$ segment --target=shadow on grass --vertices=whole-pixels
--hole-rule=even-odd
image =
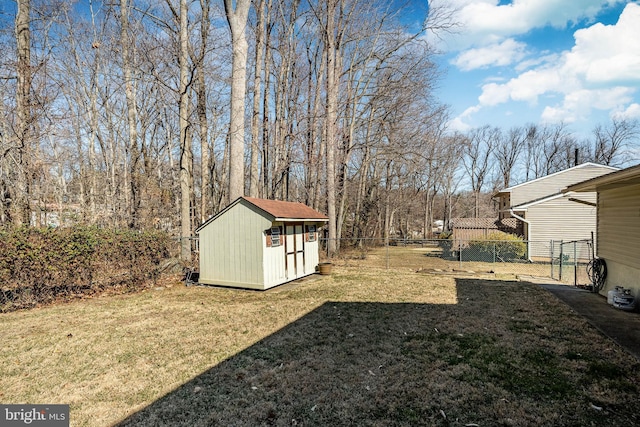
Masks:
[[[566,374],[566,363],[587,363],[589,343],[580,344],[566,357],[549,343],[554,340],[580,339],[578,334],[552,337],[543,322],[557,318],[558,312],[545,308],[546,321],[529,309],[526,293],[535,299],[542,295],[536,287],[510,282],[457,279],[457,304],[445,305],[404,303],[365,303],[327,302],[301,318],[203,373],[121,422],[118,426],[281,425],[461,425],[476,423],[482,425],[579,425],[636,421],[613,411],[594,412],[586,401],[587,383],[600,379]],[[624,391],[618,395],[620,407],[634,407],[624,400]],[[632,384],[624,384],[633,397],[637,391]],[[539,347],[536,338],[544,337],[545,344]]]

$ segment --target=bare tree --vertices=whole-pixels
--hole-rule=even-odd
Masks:
[[[129,9],[128,0],[120,0],[120,43],[127,109],[128,136],[129,166],[129,190],[131,195],[131,199],[129,203],[129,227],[136,229],[139,225],[138,213],[141,201],[140,198],[140,175],[139,171],[140,151],[139,147],[137,126],[138,122],[138,114],[136,102],[136,96],[132,60],[133,56],[130,51],[130,46],[136,45],[131,42],[129,30]]]
[[[246,69],[248,45],[245,34],[249,9],[251,4],[251,0],[235,0],[235,7],[233,0],[224,0],[225,10],[228,24],[231,31],[232,43],[231,112],[229,134],[229,202],[244,195],[244,125],[246,82]]]
[[[525,180],[529,180],[541,177],[564,169],[571,166],[573,162],[573,151],[577,144],[576,140],[569,131],[566,123],[559,123],[557,124],[547,124],[541,125],[531,124],[527,126],[525,147],[526,145],[526,173]]]
[[[201,15],[200,22],[200,50],[197,55],[193,55],[193,59],[195,63],[197,76],[196,86],[197,106],[198,119],[200,128],[201,178],[201,187],[200,220],[202,224],[211,213],[210,201],[208,199],[210,183],[209,156],[209,125],[207,117],[207,97],[205,73],[205,60],[207,51],[210,26],[210,0],[200,0]]]
[[[596,125],[592,131],[594,138],[594,158],[597,163],[613,166],[618,166],[622,164],[627,160],[623,158],[626,148],[640,137],[640,122],[636,120],[617,119],[613,118],[608,126]]]
[[[325,44],[325,51],[327,76],[326,83],[326,123],[325,138],[327,209],[329,221],[328,226],[328,251],[330,255],[336,254],[337,246],[336,190],[336,181],[335,177],[336,169],[335,165],[336,157],[337,133],[338,93],[339,83],[338,79],[340,74],[337,63],[337,55],[341,40],[336,35],[336,20],[338,12],[338,5],[342,4],[341,0],[327,0],[326,4],[323,36]]]
[[[542,134],[546,137],[542,141],[544,148],[545,170],[545,175],[557,172],[571,166],[571,153],[572,149],[576,144],[565,123],[560,123],[555,125],[546,125]]]
[[[265,8],[270,9],[271,0],[265,5],[265,0],[256,0],[254,7],[256,11],[257,18],[255,31],[256,35],[255,48],[254,74],[253,91],[253,98],[251,122],[251,144],[249,178],[249,195],[252,197],[258,197],[259,193],[259,183],[260,169],[259,165],[260,149],[260,106],[262,83],[263,62],[265,45],[265,26],[266,15]]]
[[[187,0],[180,0],[179,13],[179,53],[180,76],[179,87],[179,118],[180,140],[180,178],[181,200],[180,219],[181,217],[181,259],[186,262],[191,261],[191,193],[192,147],[190,135],[188,134],[189,120],[188,122],[189,109],[188,80],[189,65],[188,28],[188,15]]]
[[[32,133],[33,119],[31,107],[31,87],[32,81],[30,17],[31,5],[30,0],[18,0],[15,22],[15,31],[17,50],[17,72],[16,105],[17,121],[16,125],[17,145],[15,152],[15,187],[9,191],[13,193],[11,197],[14,214],[13,219],[16,225],[30,225],[31,209],[30,205],[31,193],[29,178],[32,157]]]
[[[525,146],[526,138],[526,129],[522,127],[512,127],[507,134],[501,134],[497,140],[494,155],[497,161],[497,165],[501,176],[501,184],[505,189],[511,185],[513,170]]]
[[[255,39],[246,27],[250,5],[248,1],[223,1],[218,8],[208,0],[150,2],[120,0],[115,3],[101,3],[94,14],[80,14],[72,7],[52,40],[61,43],[48,51],[31,42],[46,60],[30,61],[47,65],[47,73],[34,72],[33,82],[48,91],[51,108],[30,129],[38,167],[29,167],[36,203],[46,212],[46,201],[56,201],[58,209],[79,209],[78,221],[114,226],[165,228],[182,237],[189,237],[196,221],[201,221],[247,190],[250,195],[304,201],[331,214],[330,236],[381,236],[393,226],[407,234],[421,226],[441,191],[439,164],[427,165],[438,129],[432,126],[432,116],[440,109],[431,92],[435,74],[428,47],[418,34],[408,32],[394,8],[380,1],[342,0],[304,2],[299,0],[255,0]],[[4,98],[2,109],[11,119],[2,123],[1,195],[3,222],[9,218],[8,203],[15,202],[18,135],[16,99],[8,99],[18,85],[13,76],[0,82]],[[245,125],[231,125],[244,116],[248,48],[256,49],[251,56],[252,90],[250,150],[245,144]],[[225,40],[231,30],[232,45],[215,47],[215,40]],[[50,126],[49,138],[39,141],[40,126]],[[3,73],[19,61],[1,63]],[[236,66],[226,67],[227,57],[234,59]],[[244,152],[252,158],[245,168]],[[181,255],[187,260],[186,241]],[[190,144],[197,136],[200,148]],[[235,74],[229,83],[228,68]]]
[[[464,145],[464,154],[463,161],[467,175],[470,180],[470,185],[474,195],[474,218],[480,217],[480,195],[491,172],[492,166],[491,160],[495,146],[501,135],[501,130],[496,127],[492,127],[486,125],[473,130],[469,133],[467,141]]]

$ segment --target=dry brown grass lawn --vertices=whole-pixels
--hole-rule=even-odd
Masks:
[[[547,292],[528,283],[415,273],[417,269],[445,268],[419,250],[392,247],[393,269],[384,269],[385,252],[369,253],[362,260],[352,256],[338,261],[334,273],[263,292],[183,286],[175,278],[166,280],[163,287],[134,295],[113,296],[0,315],[0,403],[70,403],[72,426],[104,426],[124,420],[122,425],[474,425],[639,425],[637,400],[640,371],[639,363]]]

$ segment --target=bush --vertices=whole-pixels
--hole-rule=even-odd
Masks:
[[[0,312],[20,309],[54,301],[92,294],[106,290],[131,291],[143,287],[149,279],[154,280],[158,277],[160,263],[169,256],[170,237],[166,233],[156,232],[117,231],[100,229],[93,227],[75,227],[71,228],[20,228],[0,230]]]
[[[468,248],[463,251],[464,260],[471,261],[485,261],[487,262],[498,261],[502,262],[525,258],[527,247],[525,242],[517,236],[510,234],[498,232],[487,234],[486,238],[473,240],[469,242]]]
[[[439,234],[437,244],[442,250],[442,258],[450,258],[452,255],[452,247],[453,243],[452,238],[452,232],[444,232]]]

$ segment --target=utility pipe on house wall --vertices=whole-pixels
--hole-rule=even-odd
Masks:
[[[516,214],[513,210],[514,209],[509,209],[509,212],[511,216],[523,222],[527,225],[527,251],[528,261],[532,262],[531,258],[531,254],[530,245],[531,245],[530,238],[530,222]]]

